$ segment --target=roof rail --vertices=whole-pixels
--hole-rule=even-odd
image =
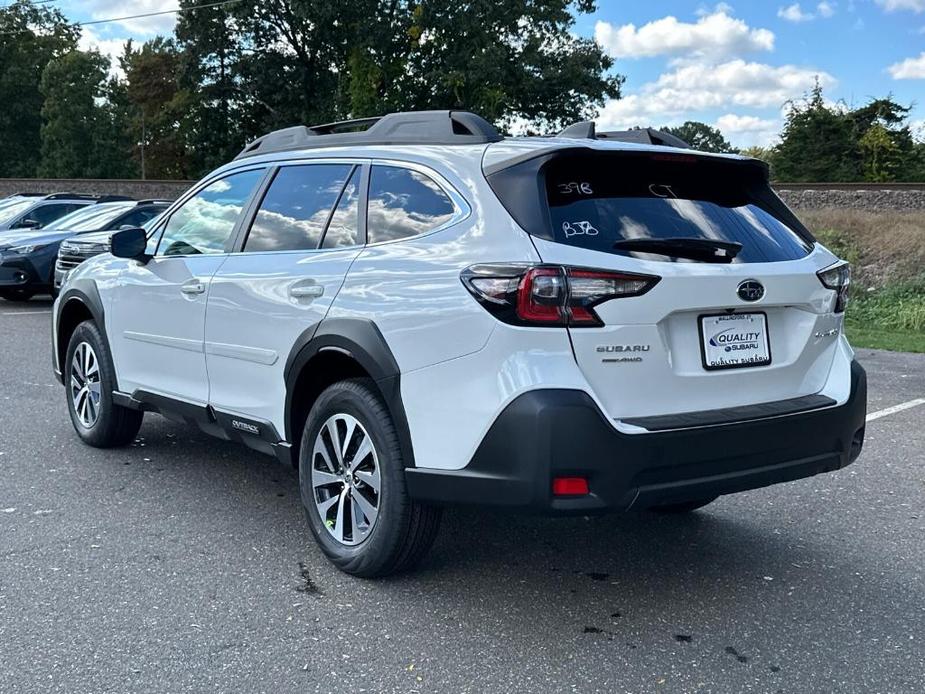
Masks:
[[[597,132],[593,121],[584,121],[569,125],[556,136],[565,138],[611,140],[625,142],[673,147],[677,148],[690,149],[690,145],[683,140],[669,133],[649,128],[645,128],[623,131],[617,131]]]
[[[175,200],[165,199],[143,199],[136,202],[136,206],[144,205],[149,204],[172,204]]]
[[[44,199],[49,200],[60,200],[64,199],[71,200],[86,200],[93,201],[98,203],[103,202],[126,201],[134,200],[130,197],[121,195],[105,195],[83,194],[78,194],[66,192],[59,192],[51,194],[44,195]]]
[[[492,125],[481,117],[471,112],[444,110],[394,113],[379,117],[357,119],[312,126],[296,126],[275,131],[258,138],[249,144],[237,155],[236,159],[273,152],[311,148],[348,145],[435,144],[449,145],[480,144],[500,141],[504,138]]]
[[[97,203],[111,202],[126,201],[134,201],[134,198],[129,196],[117,195],[102,195],[100,196],[89,196],[91,199],[96,198]]]

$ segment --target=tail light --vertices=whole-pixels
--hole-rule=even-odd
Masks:
[[[818,272],[817,275],[824,286],[829,289],[836,291],[836,300],[834,310],[835,314],[844,312],[848,301],[848,291],[850,283],[850,265],[846,262],[840,262],[836,264]]]
[[[593,310],[594,306],[611,299],[638,296],[650,290],[661,278],[653,276],[553,265],[508,264],[504,265],[475,265],[464,270],[461,275],[462,283],[482,305],[500,320],[513,325],[593,327],[604,324]]]

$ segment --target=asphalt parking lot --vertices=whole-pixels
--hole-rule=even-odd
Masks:
[[[567,520],[520,517],[462,509],[448,511],[438,543],[417,574],[369,583],[344,576],[326,564],[304,524],[295,475],[271,459],[149,414],[134,447],[103,452],[80,445],[69,424],[63,393],[50,369],[50,302],[34,301],[22,306],[0,303],[0,693],[20,692],[920,692],[925,691],[925,404],[888,414],[868,423],[866,447],[858,463],[837,473],[723,499],[686,519],[641,515]],[[862,351],[858,355],[869,373],[870,413],[925,397],[925,356]]]

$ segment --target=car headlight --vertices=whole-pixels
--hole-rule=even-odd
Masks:
[[[24,245],[9,248],[6,252],[12,254],[27,255],[46,247],[49,244],[28,244]]]

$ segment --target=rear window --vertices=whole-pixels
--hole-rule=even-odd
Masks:
[[[546,190],[554,238],[558,242],[590,249],[653,260],[691,262],[689,258],[616,248],[617,242],[641,239],[690,239],[738,243],[743,246],[732,262],[767,262],[791,260],[804,257],[812,246],[773,212],[768,195],[770,191],[766,183],[739,169],[691,156],[650,157],[643,158],[581,157],[552,161],[546,171]]]
[[[671,244],[662,244],[657,253],[650,246],[643,250],[620,248],[621,242],[653,240],[682,239],[696,243],[742,244],[732,262],[742,263],[785,261],[804,257],[812,248],[812,237],[769,187],[763,167],[755,162],[718,159],[689,155],[587,151],[550,156],[537,164],[535,175],[548,210],[538,234],[539,218],[535,215],[522,215],[535,228],[526,230],[557,242],[603,252],[658,261],[700,262],[692,257],[671,256]],[[517,219],[517,206],[505,201],[504,170],[496,190]],[[524,169],[515,174],[523,182]]]

